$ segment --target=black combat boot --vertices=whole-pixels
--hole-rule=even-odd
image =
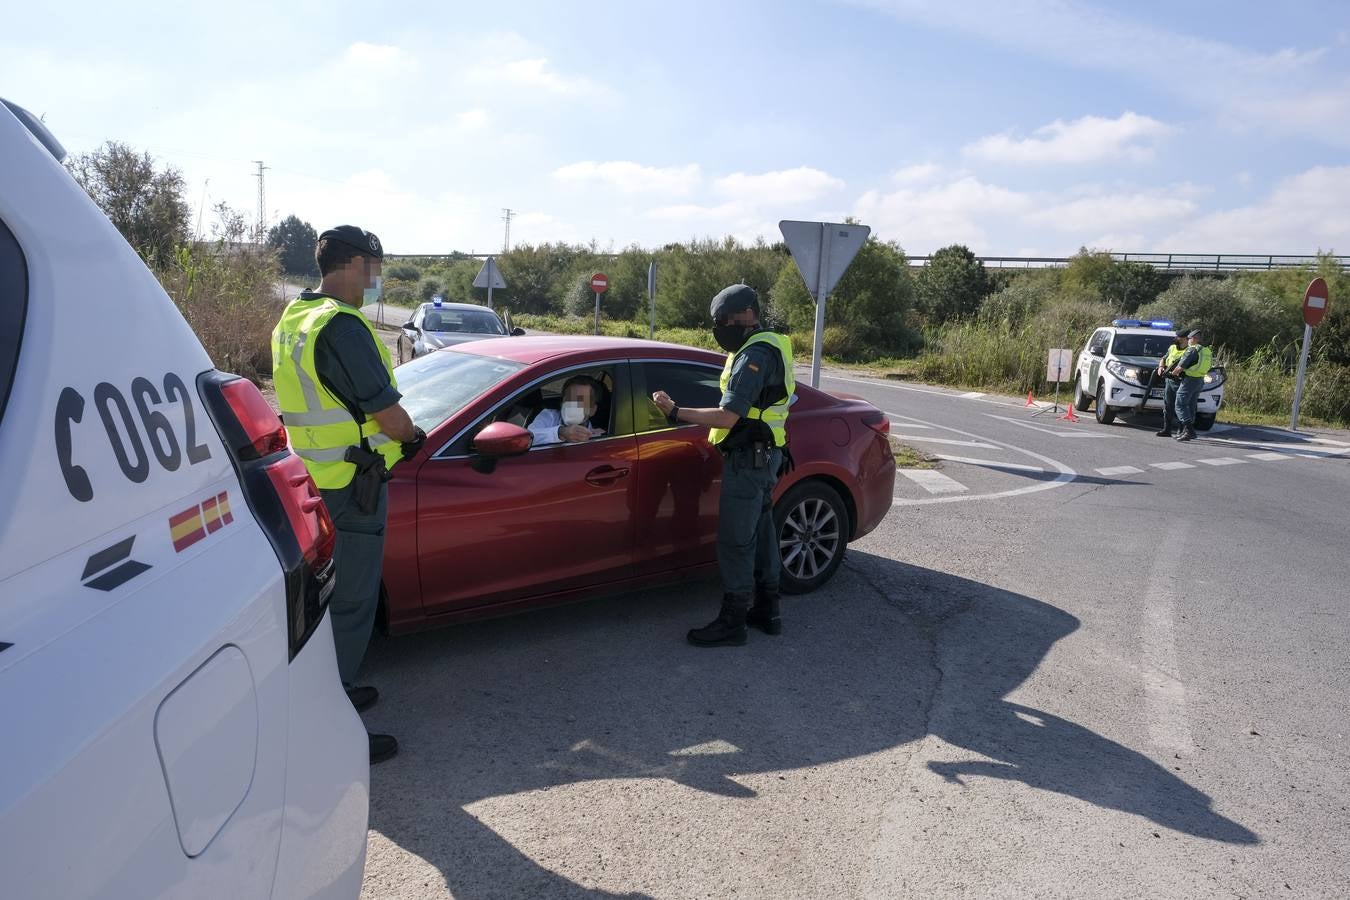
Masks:
[[[1179,441],[1184,442],[1196,439],[1197,435],[1193,427],[1188,425],[1177,439]]]
[[[706,626],[689,630],[687,637],[690,643],[699,646],[711,647],[720,646],[740,646],[745,644],[747,639],[746,626],[747,609],[749,605],[749,595],[728,593],[723,596],[721,608],[718,617]]]
[[[1165,427],[1155,432],[1155,435],[1161,437],[1172,437],[1172,431],[1170,427],[1164,426]]]
[[[779,635],[782,631],[782,627],[780,611],[780,594],[777,588],[763,588],[756,586],[754,602],[746,617],[747,626],[757,628],[769,635]]]

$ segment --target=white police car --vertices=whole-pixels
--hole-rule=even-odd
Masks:
[[[1172,322],[1163,320],[1116,319],[1107,327],[1097,328],[1079,354],[1075,372],[1073,404],[1077,411],[1085,411],[1095,402],[1095,417],[1100,424],[1110,424],[1118,414],[1144,410],[1162,412],[1166,382],[1158,377],[1150,388],[1150,378],[1177,335]],[[1223,366],[1213,366],[1205,377],[1205,384],[1198,399],[1195,426],[1199,431],[1211,429],[1222,405],[1225,376]]]
[[[0,896],[8,898],[356,898],[362,883],[368,815],[368,742],[339,681],[326,603],[331,584],[332,524],[301,461],[288,450],[280,422],[252,383],[214,370],[204,349],[152,274],[61,165],[64,150],[37,120],[17,107],[0,102],[0,444]]]

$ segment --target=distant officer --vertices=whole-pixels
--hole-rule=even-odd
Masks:
[[[349,697],[358,711],[371,706],[379,696],[374,687],[353,685],[370,637],[377,608],[387,509],[387,470],[417,451],[426,438],[402,406],[388,351],[360,310],[364,302],[374,302],[379,296],[383,250],[376,235],[345,224],[321,233],[314,256],[323,279],[317,291],[304,291],[286,307],[272,337],[275,388],[291,447],[302,459],[320,491],[338,532],[335,551],[336,583],[330,604],[339,673]],[[370,760],[372,764],[394,756],[399,746],[391,735],[369,734]]]
[[[1158,365],[1156,376],[1166,380],[1163,410],[1163,426],[1155,435],[1160,436],[1172,436],[1172,431],[1177,420],[1175,409],[1177,391],[1181,383],[1181,376],[1174,376],[1171,371],[1180,360],[1185,352],[1188,338],[1185,332],[1181,332],[1174,336],[1174,342]]]
[[[1195,439],[1194,423],[1199,396],[1204,384],[1204,378],[1212,366],[1212,350],[1201,343],[1202,335],[1200,329],[1192,329],[1188,335],[1188,348],[1170,371],[1182,379],[1177,391],[1176,402],[1177,417],[1182,429],[1175,439],[1185,442]]]
[[[664,391],[656,391],[651,398],[672,423],[691,423],[710,426],[709,439],[723,454],[724,466],[720,497],[717,551],[724,592],[719,616],[705,627],[690,630],[687,640],[698,646],[744,645],[747,623],[771,635],[781,634],[779,584],[782,561],[772,511],[772,494],[785,460],[790,467],[786,430],[790,399],[795,390],[789,337],[762,329],[757,292],[745,285],[733,285],[720,292],[711,303],[714,339],[728,353],[721,381],[723,394],[718,408],[688,409],[679,407]]]

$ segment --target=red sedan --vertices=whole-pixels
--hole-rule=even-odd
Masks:
[[[722,457],[706,440],[707,429],[691,425],[672,427],[649,398],[653,391],[664,388],[681,407],[714,407],[720,399],[719,379],[725,358],[703,350],[647,341],[581,337],[535,337],[478,341],[426,355],[396,369],[404,405],[430,438],[418,456],[395,467],[390,485],[381,621],[393,634],[671,581],[716,574],[715,550]],[[783,556],[785,592],[810,591],[830,579],[842,560],[847,544],[874,529],[892,505],[895,470],[886,415],[861,399],[828,394],[799,383],[787,426],[796,466],[777,486],[775,513]],[[543,409],[558,407],[564,382],[574,375],[589,375],[605,387],[592,423],[605,433],[585,443],[534,446],[526,427]]]

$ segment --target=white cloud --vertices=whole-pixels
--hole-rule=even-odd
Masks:
[[[954,180],[922,189],[904,188],[888,193],[874,190],[866,193],[858,200],[854,210],[860,221],[873,227],[874,233],[897,241],[910,252],[925,252],[956,242],[975,247],[988,247],[990,238],[989,226],[1000,220],[1034,211],[1036,202],[1032,195],[985,183],[973,176],[965,175]]]
[[[959,3],[933,3],[928,0],[851,0],[855,5],[867,7],[910,23],[971,35],[993,45],[1007,47],[1063,65],[1120,73],[1185,98],[1223,127],[1241,130],[1272,126],[1289,133],[1318,136],[1343,146],[1350,146],[1350,85],[1343,76],[1330,72],[1336,57],[1320,48],[1285,48],[1272,52],[1258,52],[1224,42],[1152,26],[1102,5],[1064,0],[969,0]],[[1313,94],[1322,97],[1316,105],[1337,110],[1337,118],[1322,120],[1288,114],[1290,105],[1297,105]]]
[[[717,179],[715,185],[722,194],[747,202],[773,204],[791,204],[809,201],[844,187],[843,181],[819,169],[802,166],[797,168],[753,175],[739,172]]]
[[[744,216],[747,207],[743,204],[734,201],[715,206],[709,206],[694,204],[682,204],[659,207],[647,211],[646,216],[651,219],[659,221],[687,223],[722,221]]]
[[[1134,229],[1148,225],[1165,225],[1187,219],[1195,213],[1198,204],[1183,196],[1147,192],[1102,194],[1053,203],[1025,216],[1027,221],[1052,227],[1058,230],[1086,234],[1095,229]]]
[[[364,42],[358,42],[349,46],[344,53],[344,63],[349,64],[354,64],[366,66],[389,66],[406,60],[407,56],[403,50],[396,46],[375,44]]]
[[[610,161],[604,162],[584,161],[562,166],[553,172],[554,179],[564,183],[601,185],[625,194],[649,193],[664,194],[686,194],[699,184],[702,177],[698,164],[664,167],[645,166],[631,161]]]
[[[944,172],[940,165],[933,163],[924,163],[903,167],[892,174],[892,182],[901,186],[918,184],[933,181]]]
[[[1115,120],[1090,115],[1070,122],[1057,120],[1036,130],[1033,137],[1019,139],[1008,133],[986,136],[966,146],[963,151],[968,156],[1001,163],[1084,163],[1119,159],[1144,160],[1153,156],[1155,142],[1173,132],[1172,127],[1152,118],[1127,111]]]
[[[468,74],[473,81],[495,86],[505,86],[553,96],[582,97],[597,99],[612,97],[616,92],[611,88],[585,76],[565,74],[555,69],[546,57],[515,58],[504,62],[490,62],[471,67]]]
[[[1183,250],[1193,248],[1229,252],[1308,252],[1316,249],[1350,251],[1350,207],[1344,200],[1350,196],[1350,166],[1313,168],[1279,182],[1267,197],[1258,203],[1202,215],[1172,231],[1154,244],[1157,249]]]
[[[476,108],[461,112],[456,115],[456,121],[462,130],[481,130],[488,124],[490,116],[486,110],[480,108]]]

